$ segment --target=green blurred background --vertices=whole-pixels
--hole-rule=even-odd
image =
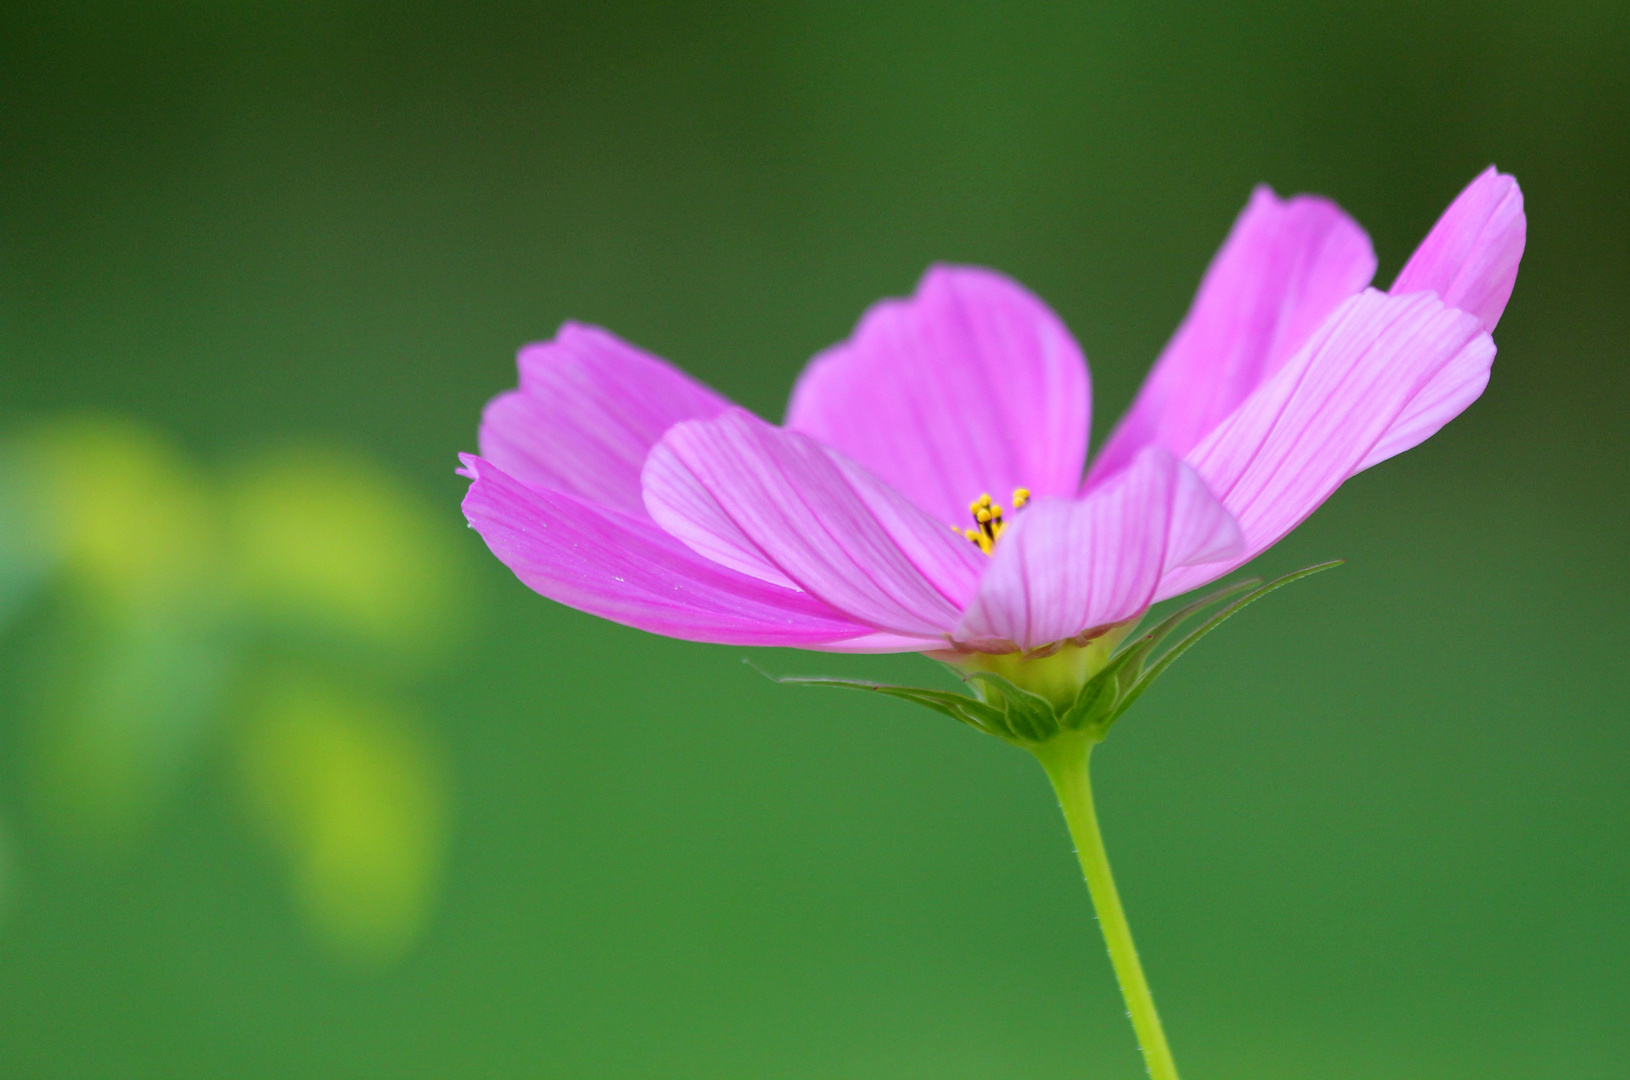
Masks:
[[[1101,438],[1184,310],[1201,271],[1255,182],[1334,196],[1372,232],[1386,282],[1458,189],[1491,160],[1523,182],[1531,234],[1490,391],[1430,443],[1357,479],[1261,564],[1266,573],[1340,556],[1350,564],[1255,607],[1178,664],[1098,755],[1101,808],[1129,908],[1185,1075],[1201,1080],[1624,1077],[1630,1070],[1630,679],[1624,614],[1630,529],[1630,6],[1624,3],[1102,4],[463,5],[72,0],[0,11],[0,1075],[22,1077],[1062,1078],[1139,1076],[1140,1066],[1056,808],[1038,768],[1020,752],[897,702],[777,688],[742,666],[744,650],[659,640],[560,608],[522,589],[463,526],[454,467],[486,398],[513,384],[512,352],[572,316],[614,328],[774,418],[802,362],[937,258],[993,264],[1050,300],[1091,357]],[[772,670],[934,679],[923,660],[787,654],[760,657]]]

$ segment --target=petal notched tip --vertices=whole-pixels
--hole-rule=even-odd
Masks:
[[[1432,290],[1448,305],[1475,315],[1490,332],[1500,319],[1512,293],[1526,242],[1526,219],[1521,189],[1516,180],[1491,165],[1456,197],[1398,275],[1390,291],[1393,295]]]
[[[716,415],[731,404],[670,364],[598,327],[567,321],[553,340],[526,345],[518,354],[519,388],[493,398],[484,409],[479,439],[482,456],[524,484],[561,491],[626,512],[642,514],[639,474],[648,452],[670,426],[679,421]]]
[[[1370,282],[1377,262],[1366,232],[1330,200],[1306,194],[1282,199],[1264,184],[1256,188],[1205,273],[1189,311],[1151,371],[1137,397],[1094,461],[1084,489],[1089,489],[1127,466],[1142,448],[1157,444],[1180,456],[1185,455],[1293,356],[1333,311]]]

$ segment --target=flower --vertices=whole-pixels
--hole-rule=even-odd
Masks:
[[[1526,236],[1521,194],[1513,179],[1488,168],[1455,200],[1385,293],[1367,287],[1377,265],[1367,235],[1330,201],[1257,190],[1207,271],[1193,305],[1128,411],[1087,469],[1090,381],[1080,346],[1043,302],[1000,273],[971,267],[932,266],[909,300],[884,300],[865,314],[852,337],[816,356],[797,382],[783,427],[760,420],[658,359],[596,328],[567,323],[553,341],[521,350],[519,387],[488,404],[480,432],[481,456],[463,455],[467,520],[526,585],[558,601],[645,630],[693,640],[839,651],[920,651],[961,667],[973,694],[811,677],[781,681],[877,691],[925,706],[1029,750],[1043,765],[1059,798],[1151,1078],[1178,1076],[1107,860],[1088,781],[1091,750],[1147,686],[1197,639],[1246,603],[1321,566],[1189,604],[1116,651],[1151,605],[1225,575],[1277,542],[1354,474],[1426,439],[1481,395],[1496,351],[1490,335],[1510,296]],[[1235,599],[1173,644],[1168,637],[1187,617],[1228,594]]]
[[[988,269],[932,266],[910,299],[881,301],[866,313],[851,338],[815,356],[798,381],[783,426],[766,423],[664,362],[598,328],[572,323],[519,353],[520,386],[489,403],[480,429],[480,454],[461,457],[471,485],[462,509],[494,553],[534,590],[564,604],[650,632],[697,641],[857,652],[924,651],[945,659],[1044,657],[1066,646],[1113,642],[1153,604],[1221,577],[1261,553],[1307,517],[1347,478],[1426,439],[1481,395],[1496,351],[1490,335],[1511,293],[1526,235],[1521,193],[1514,179],[1488,168],[1455,200],[1386,292],[1367,287],[1377,264],[1366,233],[1329,200],[1256,190],[1204,277],[1193,305],[1126,414],[1087,469],[1090,385],[1082,350],[1057,316],[1015,281]]]

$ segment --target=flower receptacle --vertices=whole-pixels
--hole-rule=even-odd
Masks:
[[[1112,626],[1081,644],[1066,643],[1046,655],[1012,652],[995,654],[982,652],[939,652],[931,655],[947,664],[958,677],[972,682],[981,699],[999,705],[1001,690],[989,681],[973,677],[979,674],[995,675],[1017,687],[1043,699],[1059,713],[1066,712],[1073,705],[1088,682],[1108,666],[1117,648],[1140,620],[1133,619]]]
[[[984,732],[1036,752],[1076,753],[1096,743],[1156,679],[1201,638],[1244,607],[1287,584],[1340,564],[1340,559],[1293,572],[1265,584],[1255,579],[1239,582],[1179,608],[1129,643],[1127,639],[1138,620],[1118,624],[1083,642],[1036,654],[939,651],[928,653],[956,674],[974,693],[819,677],[784,676],[778,682],[871,691],[922,705]],[[1172,643],[1168,640],[1179,626],[1204,610],[1226,601],[1226,605]],[[1157,658],[1155,654],[1163,642],[1169,645]]]

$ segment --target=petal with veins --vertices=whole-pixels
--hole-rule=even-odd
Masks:
[[[727,400],[665,362],[596,327],[567,322],[552,341],[527,346],[519,352],[520,388],[493,399],[484,412],[479,437],[481,455],[512,477],[531,486],[562,491],[630,513],[645,515],[639,476],[649,450],[669,427],[678,421],[711,417],[732,406]]]
[[[981,268],[937,266],[928,270],[911,299],[882,301],[867,312],[851,338],[815,357],[797,382],[788,411],[786,425],[837,449],[943,522],[964,522],[969,502],[986,492],[1003,501],[1014,488],[1027,487],[1037,496],[1073,494],[1080,482],[1088,440],[1090,393],[1086,362],[1070,332],[1042,301],[1007,277]]]
[[[1159,588],[1159,597],[1172,596],[1209,581],[1271,546],[1314,511],[1344,481],[1371,462],[1373,452],[1444,371],[1488,372],[1495,346],[1476,317],[1445,305],[1430,292],[1394,297],[1370,289],[1346,303],[1299,354],[1186,457],[1238,521],[1246,539],[1242,553],[1231,561],[1172,572]]]
[[[1512,293],[1526,239],[1526,221],[1521,190],[1514,179],[1490,166],[1455,199],[1398,275],[1390,291],[1394,296],[1425,290],[1436,292],[1444,302],[1478,317],[1489,332],[1495,328]]]
[[[560,492],[528,487],[477,456],[462,455],[466,473],[473,481],[462,506],[466,516],[497,557],[534,591],[569,606],[639,629],[688,640],[741,645],[775,645],[813,648],[865,638],[872,629],[848,619],[809,595],[756,580],[702,559],[642,516],[637,517]]]
[[[954,627],[962,607],[975,588],[984,557],[944,523],[932,519],[866,471],[804,435],[773,427],[739,409],[709,421],[691,421],[674,426],[652,452],[644,472],[646,506],[658,524],[696,551],[731,568],[770,581],[788,582],[862,623],[881,630],[912,635],[942,635]]]
[[[1308,195],[1281,201],[1269,188],[1259,186],[1208,269],[1187,316],[1149,374],[1134,403],[1093,462],[1088,488],[1124,467],[1143,446],[1158,445],[1182,457],[1292,356],[1336,307],[1370,283],[1376,262],[1367,234],[1332,202]]]
[[[1236,555],[1242,543],[1238,526],[1193,470],[1158,447],[1143,450],[1131,465],[1079,500],[1046,499],[1025,508],[1004,532],[978,593],[956,633],[956,640],[970,647],[995,651],[1015,647],[1029,651],[1137,616],[1147,608],[1163,576],[1174,567],[1210,562]]]

